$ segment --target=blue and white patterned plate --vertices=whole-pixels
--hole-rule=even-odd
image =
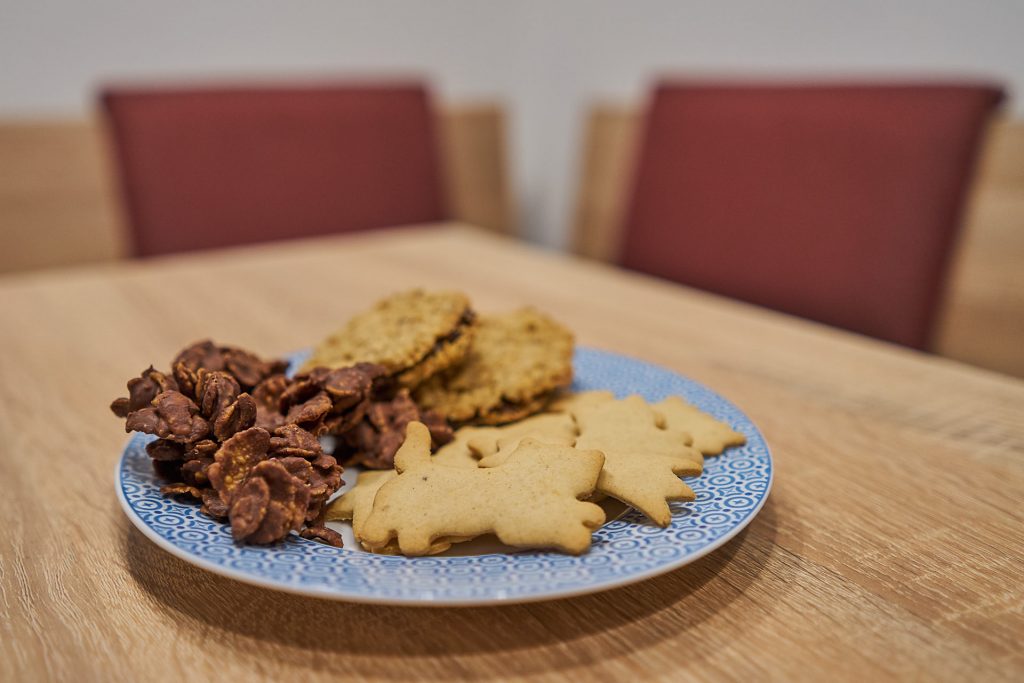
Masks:
[[[665,369],[641,361],[594,349],[580,348],[575,355],[575,391],[607,389],[622,397],[636,393],[653,402],[677,394],[746,435],[747,444],[706,460],[703,476],[685,479],[697,494],[695,503],[672,503],[673,521],[666,530],[650,524],[637,511],[630,511],[596,531],[591,551],[578,557],[546,552],[491,553],[415,558],[375,555],[362,551],[347,533],[346,548],[334,548],[293,535],[272,547],[242,546],[234,544],[228,526],[201,515],[198,506],[162,496],[144,446],[153,437],[137,434],[129,440],[116,469],[117,496],[130,520],[161,548],[196,566],[251,584],[311,596],[363,602],[414,605],[477,605],[544,600],[596,592],[646,579],[688,564],[725,544],[750,522],[765,503],[772,481],[772,460],[765,440],[749,418],[731,403],[704,386]]]

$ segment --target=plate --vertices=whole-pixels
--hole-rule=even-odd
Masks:
[[[576,351],[574,391],[606,389],[621,397],[636,393],[653,402],[677,394],[746,435],[748,444],[706,459],[703,476],[684,479],[696,492],[695,502],[672,504],[673,522],[665,529],[653,525],[632,509],[595,532],[591,551],[578,557],[549,552],[524,551],[511,554],[487,553],[411,558],[369,554],[357,546],[346,532],[346,548],[334,548],[293,535],[271,547],[235,545],[228,525],[203,516],[196,505],[164,497],[144,447],[154,437],[135,433],[127,444],[116,468],[116,488],[122,507],[132,523],[161,548],[196,566],[249,584],[310,596],[360,602],[401,605],[472,606],[553,599],[596,592],[640,581],[679,568],[721,547],[743,529],[762,508],[771,487],[773,467],[770,452],[759,430],[736,406],[703,385],[661,367],[613,353],[582,347]]]

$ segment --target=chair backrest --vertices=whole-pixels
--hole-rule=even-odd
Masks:
[[[0,274],[43,267],[56,267],[123,258],[131,252],[122,209],[107,137],[99,120],[92,119],[0,120]],[[518,231],[508,165],[506,112],[496,103],[443,103],[437,115],[440,125],[440,152],[446,205],[451,219],[494,232],[516,235]]]
[[[980,136],[1003,91],[988,85],[719,85],[700,83],[665,83],[657,87],[645,121],[633,189],[626,216],[621,261],[622,265],[711,291],[916,348],[928,348]]]
[[[102,92],[102,103],[111,125],[134,253],[142,256],[247,243],[437,221],[446,218],[434,114],[426,88],[418,84],[389,84],[171,89],[110,88]]]
[[[641,107],[630,103],[601,102],[592,106],[588,111],[583,125],[573,220],[571,228],[571,248],[576,254],[603,261],[618,261],[620,256],[625,213],[642,125]]]
[[[0,120],[0,276],[12,271],[73,265],[116,258],[124,253],[115,191],[107,164],[105,139],[98,125],[84,121],[66,121]]]

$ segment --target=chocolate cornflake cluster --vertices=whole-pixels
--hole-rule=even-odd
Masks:
[[[266,361],[247,351],[203,340],[186,348],[173,360],[169,375],[150,367],[128,382],[128,397],[115,399],[110,409],[125,421],[126,431],[138,431],[159,437],[145,447],[158,474],[169,482],[160,489],[165,495],[189,495],[202,503],[201,511],[214,518],[229,520],[235,541],[262,544],[272,543],[297,530],[303,537],[341,547],[341,536],[323,525],[324,504],[343,483],[337,457],[369,467],[390,468],[409,421],[421,421],[429,425],[435,448],[453,439],[450,425],[436,413],[420,411],[405,389],[400,389],[381,366],[366,363],[344,368],[316,368],[293,378],[286,377],[286,361]],[[338,445],[333,455],[325,453],[318,437],[335,435]]]
[[[389,398],[372,401],[368,404],[363,418],[339,436],[334,453],[348,464],[355,464],[372,469],[391,469],[394,465],[394,456],[404,440],[406,427],[410,422],[416,421],[427,425],[435,449],[453,439],[453,430],[449,423],[435,411],[423,411],[411,398],[408,389],[402,388]]]

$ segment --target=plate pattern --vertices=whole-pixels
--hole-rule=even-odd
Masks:
[[[286,591],[345,600],[399,604],[480,604],[540,600],[598,591],[644,579],[691,562],[725,543],[749,522],[765,502],[772,481],[772,459],[761,433],[738,408],[706,387],[663,368],[628,357],[589,348],[577,349],[573,390],[609,389],[621,397],[636,393],[653,402],[675,393],[748,436],[747,446],[706,459],[704,476],[686,479],[698,497],[693,503],[673,503],[673,522],[666,530],[650,524],[635,510],[596,531],[591,552],[579,557],[543,552],[447,557],[409,558],[377,555],[324,545],[293,535],[272,547],[237,546],[233,541],[228,526],[203,516],[196,505],[163,497],[144,448],[151,436],[136,434],[127,443],[115,473],[119,498],[130,519],[151,539],[168,551],[198,566],[242,581]]]

